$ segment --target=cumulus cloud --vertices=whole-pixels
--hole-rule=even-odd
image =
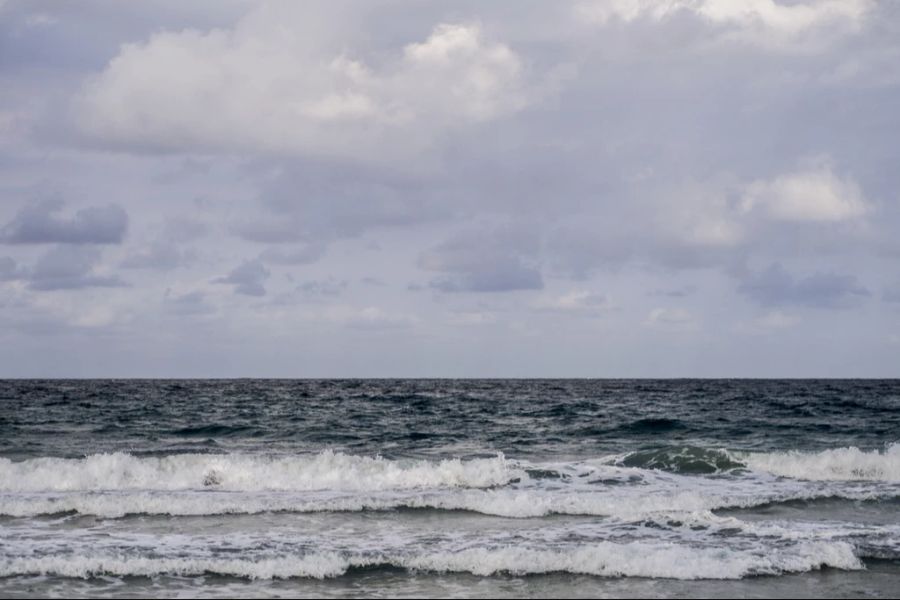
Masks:
[[[246,261],[233,269],[227,276],[213,280],[214,283],[229,284],[234,285],[235,293],[252,296],[263,296],[267,293],[263,283],[270,277],[270,272],[258,259]]]
[[[493,231],[470,231],[458,235],[421,254],[418,263],[421,268],[448,274],[430,281],[431,287],[444,292],[501,292],[519,290],[543,289],[543,279],[537,262],[539,246],[539,240],[534,234],[510,229]]]
[[[695,18],[716,28],[724,38],[768,45],[781,45],[802,40],[811,33],[819,33],[828,37],[858,31],[863,20],[875,4],[873,0],[804,0],[789,3],[772,0],[591,0],[577,4],[577,14],[586,21],[599,25],[608,25],[614,22],[628,23],[638,21],[664,22],[686,16]]]
[[[515,113],[539,98],[539,88],[521,57],[506,44],[488,38],[478,23],[443,23],[436,26],[424,40],[408,43],[377,64],[369,64],[338,48],[353,39],[323,40],[320,32],[294,31],[284,25],[289,22],[302,29],[310,8],[298,3],[260,6],[230,29],[167,31],[157,33],[144,43],[126,44],[103,72],[87,83],[75,107],[81,128],[90,137],[115,145],[176,151],[237,152],[251,151],[284,154],[311,154],[376,159],[413,153],[432,143],[435,137],[467,123],[477,123]]]
[[[51,243],[74,244],[116,244],[121,243],[126,232],[128,221],[127,213],[119,206],[111,204],[106,206],[91,207],[78,210],[71,218],[63,218],[57,215],[62,210],[63,202],[56,200],[45,200],[24,206],[9,223],[0,228],[0,241],[10,244],[38,244]]]
[[[848,308],[859,305],[871,293],[860,284],[855,276],[818,272],[805,277],[795,278],[779,263],[774,263],[761,272],[748,274],[738,287],[738,291],[760,305],[770,307],[797,305],[818,308]]]
[[[898,199],[897,147],[900,16],[896,3],[859,0],[575,0],[571,3],[415,3],[274,2],[213,4],[212,10],[160,8],[97,10],[60,3],[40,9],[58,21],[39,30],[23,26],[24,5],[0,20],[4,70],[0,117],[0,188],[11,198],[0,215],[0,318],[10,331],[51,307],[61,315],[59,333],[80,314],[135,315],[123,336],[95,341],[89,349],[115,361],[109,374],[134,373],[158,363],[158,341],[184,336],[192,361],[171,361],[172,375],[222,374],[223,364],[240,363],[253,375],[296,371],[296,348],[273,349],[296,326],[319,332],[322,343],[303,353],[306,374],[376,374],[389,362],[417,374],[591,374],[599,358],[610,372],[657,375],[666,331],[678,333],[679,364],[692,373],[763,375],[784,372],[776,352],[745,358],[772,340],[806,372],[891,374],[890,357],[874,351],[897,307]],[[41,254],[59,243],[75,250],[122,242],[50,274],[55,258],[34,269]],[[11,349],[0,362],[14,376],[57,361]],[[840,343],[800,355],[825,321]],[[359,329],[389,329],[393,344],[358,346]],[[132,289],[35,293],[38,289],[120,284],[116,274],[132,283]],[[67,205],[31,203],[21,212],[15,198],[46,198],[55,189],[67,190]],[[112,201],[128,211],[117,226],[109,213],[79,212]],[[243,343],[223,345],[232,361],[222,361],[210,341],[235,337]],[[519,349],[526,330],[543,343]],[[866,359],[837,363],[837,351]],[[580,325],[605,335],[575,335]],[[64,334],[52,346],[68,353]],[[576,78],[557,70],[572,63]]]
[[[838,222],[858,218],[869,212],[869,207],[858,184],[849,177],[842,178],[836,175],[829,165],[822,165],[816,168],[783,175],[769,181],[762,180],[754,182],[747,187],[741,202],[741,210],[745,213],[760,211],[768,217],[777,220],[799,222]]]
[[[42,255],[27,275],[29,289],[39,291],[72,290],[94,287],[123,287],[128,285],[118,277],[98,272],[97,266],[102,254],[98,248],[91,246],[68,247],[57,246]]]

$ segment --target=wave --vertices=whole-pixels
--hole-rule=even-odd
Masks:
[[[900,444],[890,444],[884,451],[863,451],[856,447],[849,447],[813,452],[790,451],[763,453],[735,453],[736,457],[750,469],[796,479],[820,481],[873,481],[900,482]]]
[[[621,466],[686,474],[713,474],[743,469],[802,480],[815,481],[869,481],[900,482],[900,444],[892,444],[882,451],[877,450],[865,451],[855,447],[849,447],[812,452],[794,450],[769,452],[735,452],[724,449],[710,449],[693,446],[674,447],[637,451],[607,458],[604,462]]]
[[[566,549],[540,549],[510,545],[438,552],[356,555],[335,552],[250,559],[207,557],[150,557],[114,555],[100,556],[68,555],[13,557],[0,562],[0,577],[23,575],[54,575],[67,577],[176,575],[191,576],[214,574],[252,579],[325,578],[341,576],[352,568],[381,566],[431,572],[462,572],[482,576],[502,574],[527,575],[559,572],[607,577],[640,577],[674,579],[739,579],[750,576],[803,572],[828,567],[849,570],[865,568],[847,542],[819,542],[803,543],[765,553],[711,547],[701,548],[668,543],[633,542],[629,543],[599,542]]]
[[[738,453],[685,446],[573,462],[543,463],[510,460],[502,456],[465,460],[396,460],[349,455],[328,451],[312,455],[272,457],[236,454],[188,454],[142,457],[119,453],[94,455],[81,459],[39,458],[16,462],[0,458],[0,515],[20,517],[74,512],[112,518],[135,514],[197,515],[419,509],[466,511],[511,518],[530,518],[558,514],[630,518],[667,510],[689,511],[745,508],[778,503],[832,498],[862,501],[900,498],[894,472],[900,458],[900,446],[894,445],[882,453],[848,448],[817,453]]]
[[[858,501],[880,501],[896,498],[899,491],[867,488],[855,489],[777,487],[767,490],[733,488],[691,489],[646,488],[640,486],[616,492],[602,490],[593,492],[583,490],[509,489],[384,492],[380,493],[214,492],[180,491],[134,491],[0,494],[0,515],[19,517],[72,513],[111,518],[142,514],[151,515],[190,516],[276,512],[303,513],[381,511],[404,509],[429,509],[447,511],[465,511],[500,517],[525,519],[557,515],[613,517],[631,519],[666,511],[702,511],[749,508],[789,502],[835,499]]]
[[[328,450],[310,455],[276,456],[196,453],[159,456],[137,456],[125,453],[97,454],[81,459],[43,457],[16,462],[0,457],[0,492],[56,492],[217,490],[234,491],[313,491],[320,490],[358,492],[444,488],[484,489],[550,478],[569,487],[584,484],[628,484],[659,471],[683,475],[712,475],[746,471],[805,481],[858,481],[900,483],[900,444],[894,444],[881,451],[866,451],[851,447],[820,451],[742,452],[686,446],[641,451],[567,463],[534,463],[510,460],[499,454],[493,458],[429,460],[390,460],[379,457],[354,456]]]
[[[718,449],[708,449],[692,446],[638,451],[619,456],[613,462],[618,465],[643,469],[660,470],[676,473],[693,474],[713,474],[747,467],[744,463],[738,460],[726,450]]]
[[[96,454],[83,459],[39,458],[16,462],[0,458],[0,492],[128,490],[185,490],[211,488],[233,491],[291,490],[296,491],[331,490],[356,491],[454,487],[483,488],[505,484],[528,475],[502,456],[464,461],[457,459],[434,461],[394,461],[377,457],[353,456],[328,450],[315,455],[280,457],[244,455],[181,454],[158,457],[137,457],[126,453]]]

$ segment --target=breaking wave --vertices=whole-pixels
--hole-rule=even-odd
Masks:
[[[463,572],[483,576],[502,574],[526,575],[559,572],[610,577],[622,576],[677,579],[738,579],[750,576],[802,572],[828,567],[849,570],[862,569],[863,565],[850,544],[843,542],[809,542],[765,553],[717,548],[700,548],[674,544],[597,542],[566,549],[541,549],[511,546],[473,548],[459,551],[425,552],[421,554],[398,554],[350,555],[336,552],[251,559],[208,557],[128,557],[120,555],[98,556],[69,555],[15,557],[0,562],[0,576],[31,575],[55,575],[68,577],[117,576],[193,575],[216,574],[252,579],[337,577],[356,567],[383,566],[430,572]]]
[[[806,480],[831,481],[873,481],[900,482],[900,444],[889,445],[884,451],[875,450],[866,452],[855,447],[850,447],[814,452],[791,451],[764,453],[741,453],[736,455],[749,469],[770,473],[780,476]]]
[[[39,458],[16,462],[0,458],[0,515],[21,517],[72,512],[114,518],[134,514],[200,515],[275,512],[341,512],[408,508],[465,511],[514,518],[535,518],[554,514],[629,517],[669,510],[688,511],[745,508],[774,503],[835,498],[863,501],[899,498],[900,446],[894,445],[882,452],[846,448],[821,452],[738,453],[689,447],[642,451],[585,461],[545,463],[509,460],[503,456],[465,460],[390,460],[378,457],[362,457],[327,451],[312,455],[273,457],[250,455],[179,454],[160,457],[138,457],[124,453],[91,455],[83,459]]]
[[[318,454],[305,456],[271,457],[247,455],[179,454],[160,457],[138,457],[125,453],[97,454],[81,459],[39,458],[16,462],[0,458],[0,492],[126,490],[185,490],[211,488],[233,491],[289,490],[294,491],[334,490],[351,491],[449,487],[482,488],[505,484],[526,474],[500,455],[494,458],[467,460],[452,459],[437,461],[394,461],[376,457],[354,456],[328,450]]]
[[[876,450],[866,451],[853,447],[830,449],[818,452],[804,452],[795,450],[768,452],[734,452],[724,449],[709,449],[692,446],[675,447],[637,451],[613,457],[607,461],[616,465],[686,474],[713,474],[743,469],[797,479],[813,481],[871,481],[900,482],[900,444],[892,444],[883,451]]]

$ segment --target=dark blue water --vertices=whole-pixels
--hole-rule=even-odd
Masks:
[[[900,566],[900,380],[236,380],[0,381],[0,593],[4,595],[238,594],[387,595],[697,595],[846,595],[895,593]]]

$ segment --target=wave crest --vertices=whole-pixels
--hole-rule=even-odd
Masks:
[[[338,577],[354,567],[384,566],[431,572],[465,572],[481,576],[504,574],[526,575],[559,572],[610,577],[625,576],[676,579],[738,579],[750,576],[802,572],[827,567],[851,570],[862,569],[863,565],[850,544],[843,542],[809,542],[763,554],[755,552],[714,548],[699,548],[669,543],[665,544],[599,542],[570,549],[544,549],[510,546],[434,552],[416,555],[387,553],[368,555],[350,555],[332,552],[291,557],[271,557],[252,559],[235,559],[204,557],[178,558],[103,556],[43,556],[11,558],[0,564],[0,576],[31,575],[58,575],[67,577],[180,575],[188,576],[212,573],[251,579],[320,578]]]
[[[883,451],[863,451],[856,447],[849,447],[813,452],[789,451],[765,453],[737,453],[736,456],[750,469],[796,479],[820,481],[873,481],[900,482],[900,444],[892,444]]]
[[[501,455],[485,459],[427,461],[423,460],[395,461],[376,457],[354,456],[328,450],[315,455],[280,457],[241,455],[181,454],[161,457],[138,457],[125,453],[97,454],[81,459],[39,458],[16,462],[0,458],[0,492],[44,492],[118,490],[175,490],[218,489],[232,491],[310,491],[319,490],[368,491],[425,488],[485,488],[505,484],[516,479],[527,478],[527,474]]]

